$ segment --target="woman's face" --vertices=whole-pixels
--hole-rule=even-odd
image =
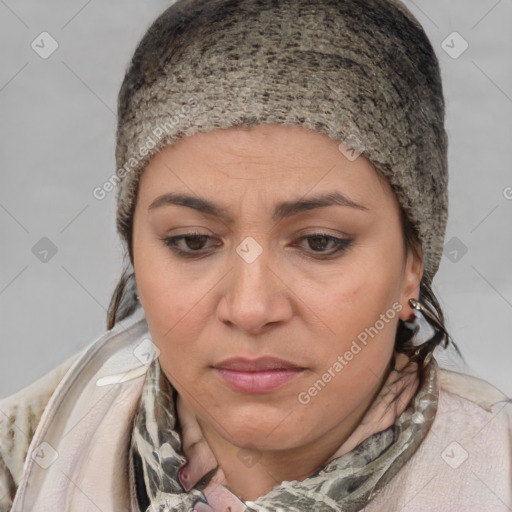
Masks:
[[[296,126],[262,125],[249,129],[218,130],[187,137],[161,151],[145,169],[140,182],[134,220],[134,266],[138,292],[163,371],[197,419],[230,443],[267,450],[303,447],[330,432],[354,429],[378,390],[389,369],[399,317],[406,320],[411,312],[406,300],[418,296],[423,267],[420,259],[404,251],[399,205],[388,183],[380,179],[371,163],[362,156],[347,158],[337,143],[325,135]],[[251,361],[264,357],[279,358],[296,368],[283,369],[283,363],[268,367],[229,366],[225,360],[241,357]]]

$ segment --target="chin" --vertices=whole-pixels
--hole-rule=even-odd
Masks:
[[[271,414],[262,410],[242,418],[234,412],[216,420],[221,428],[216,428],[218,434],[231,443],[240,447],[251,446],[259,450],[266,451],[283,450],[295,448],[312,441],[309,437],[309,433],[314,431],[318,436],[319,426],[310,426],[304,422],[293,418],[293,414],[288,416],[283,412]],[[210,422],[210,427],[215,427]]]

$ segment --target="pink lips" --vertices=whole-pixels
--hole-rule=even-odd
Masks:
[[[303,372],[304,368],[298,366],[292,363],[276,358],[267,356],[252,360],[245,358],[230,358],[214,366],[216,372],[223,381],[236,391],[247,393],[263,393],[272,391],[290,381]]]

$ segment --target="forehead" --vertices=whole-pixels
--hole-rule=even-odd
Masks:
[[[298,126],[272,125],[259,125],[254,127],[240,127],[210,131],[182,138],[172,145],[167,146],[156,155],[143,172],[139,186],[140,192],[148,206],[159,196],[167,192],[198,195],[204,198],[229,198],[230,203],[255,195],[281,199],[316,196],[320,194],[338,193],[354,203],[382,205],[386,201],[396,201],[393,191],[386,179],[381,176],[371,162],[361,155],[354,159],[349,157],[345,146],[323,134]]]

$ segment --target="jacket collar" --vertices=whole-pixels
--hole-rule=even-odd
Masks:
[[[156,355],[150,351],[153,347],[143,309],[139,307],[134,313],[103,334],[86,347],[57,386],[42,415],[28,450],[21,482],[11,508],[11,512],[26,512],[34,510],[70,510],[111,512],[132,509],[131,493],[128,470],[129,441],[147,368]]]

